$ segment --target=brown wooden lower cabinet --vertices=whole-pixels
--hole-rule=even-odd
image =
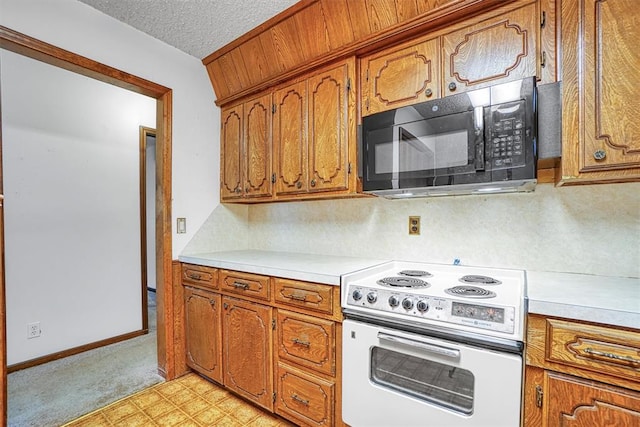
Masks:
[[[222,382],[222,354],[220,346],[221,333],[220,314],[221,296],[213,292],[191,287],[184,287],[185,321],[186,364],[194,370],[218,382]]]
[[[222,337],[224,384],[229,389],[267,409],[273,412],[272,323],[272,308],[264,305],[229,297],[223,296],[222,301],[223,307],[222,324],[223,328]]]
[[[340,287],[190,265],[184,264],[182,279],[184,295],[186,362],[191,369],[221,384],[238,395],[300,426],[323,427],[343,426],[341,415],[341,312],[339,303]]]
[[[583,427],[618,426],[623,427],[640,426],[640,335],[640,331],[612,326],[594,324],[566,319],[550,318],[529,314],[528,318],[524,400],[524,427]]]

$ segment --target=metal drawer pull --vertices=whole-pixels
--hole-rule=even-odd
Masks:
[[[233,285],[235,288],[245,290],[249,289],[250,285],[246,283],[238,282],[234,282]]]
[[[201,279],[201,275],[197,274],[190,273],[189,276],[189,278],[196,280],[200,280]]]
[[[303,341],[297,338],[293,338],[292,341],[295,345],[296,344],[309,348],[307,347],[310,347],[310,342],[308,341]]]
[[[603,352],[589,348],[584,348],[584,352],[591,355],[604,357],[616,360],[620,360],[637,364],[640,364],[640,359],[636,359],[632,357],[628,356],[624,356],[618,355],[611,353]]]
[[[290,295],[290,299],[292,299],[298,301],[306,301],[306,295],[302,294],[302,295],[293,293],[295,294],[293,294]]]
[[[407,345],[416,348],[432,353],[452,358],[460,358],[460,351],[455,349],[448,348],[437,345],[427,343],[391,335],[379,332],[377,337],[381,340],[389,341],[395,343]]]
[[[291,395],[292,400],[293,400],[302,404],[306,406],[309,406],[309,400],[304,399],[295,394]]]

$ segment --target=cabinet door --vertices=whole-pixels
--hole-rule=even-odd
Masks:
[[[271,150],[271,118],[272,114],[271,95],[269,94],[252,100],[244,104],[244,153],[243,157],[245,168],[245,179],[244,194],[246,198],[267,197],[272,196],[272,186],[271,177],[272,173]]]
[[[273,118],[273,131],[274,167],[276,175],[276,191],[277,195],[305,192],[307,188],[307,137],[306,82],[302,81],[290,85],[276,91],[274,95],[275,112]]]
[[[544,405],[548,405],[544,426],[587,427],[613,425],[620,426],[640,426],[640,393],[629,390],[601,384],[591,381],[552,372],[547,372],[547,389],[545,395]]]
[[[578,0],[562,2],[563,96],[563,133],[562,178],[564,182],[578,181],[637,180],[640,176],[640,122],[637,117],[640,106],[640,86],[638,82],[638,71],[640,64],[638,13],[638,2],[633,0]]]
[[[198,372],[222,384],[222,353],[220,349],[221,338],[220,317],[220,306],[221,298],[219,294],[190,287],[184,287],[186,345],[187,365]]]
[[[225,386],[242,396],[271,411],[273,406],[272,321],[272,309],[269,307],[224,296],[223,300],[223,344],[224,382]]]
[[[432,99],[438,98],[440,83],[438,76],[440,71],[439,46],[439,39],[424,39],[420,41],[394,47],[361,59],[362,85],[362,115],[364,116]]]
[[[350,107],[350,82],[354,80],[351,76],[354,68],[353,62],[348,62],[311,76],[308,83],[308,91],[309,124],[308,133],[309,191],[340,191],[348,188],[349,161],[349,127],[355,115]]]
[[[443,47],[443,95],[449,95],[486,86],[537,75],[537,43],[540,25],[536,4],[533,2],[525,6],[490,17],[482,15],[472,20],[476,23],[446,34],[442,37]]]
[[[220,194],[222,200],[236,199],[242,197],[242,165],[243,115],[243,110],[242,105],[237,105],[222,110],[221,133],[221,190]]]

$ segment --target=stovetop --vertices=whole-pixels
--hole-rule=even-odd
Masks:
[[[526,276],[524,271],[518,270],[395,261],[387,263],[346,275],[342,277],[342,306],[346,314],[353,313],[380,321],[387,319],[397,322],[407,321],[414,325],[433,326],[522,341],[524,332],[524,318],[526,310]]]

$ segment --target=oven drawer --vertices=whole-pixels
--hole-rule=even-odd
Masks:
[[[317,426],[333,426],[334,403],[335,397],[335,384],[313,376],[283,364],[279,363],[277,369],[277,390],[276,413],[287,418],[291,417],[302,425]]]
[[[548,361],[590,370],[632,380],[637,380],[640,366],[640,333],[630,331],[573,322],[556,319],[547,319],[546,323],[547,337],[547,342],[545,358]]]
[[[335,350],[336,334],[335,322],[331,321],[320,319],[283,310],[278,310],[277,318],[278,356],[281,360],[286,360],[304,367],[309,368],[334,377],[336,366]]]
[[[218,289],[217,277],[218,271],[216,268],[190,264],[182,264],[182,282],[188,284],[214,289]]]
[[[227,292],[263,300],[270,300],[269,277],[248,273],[225,270],[220,270],[220,289]]]
[[[279,278],[274,278],[274,293],[276,302],[290,306],[307,309],[331,315],[334,313],[334,303],[339,303],[339,286],[304,282]],[[338,292],[333,293],[337,288]]]

